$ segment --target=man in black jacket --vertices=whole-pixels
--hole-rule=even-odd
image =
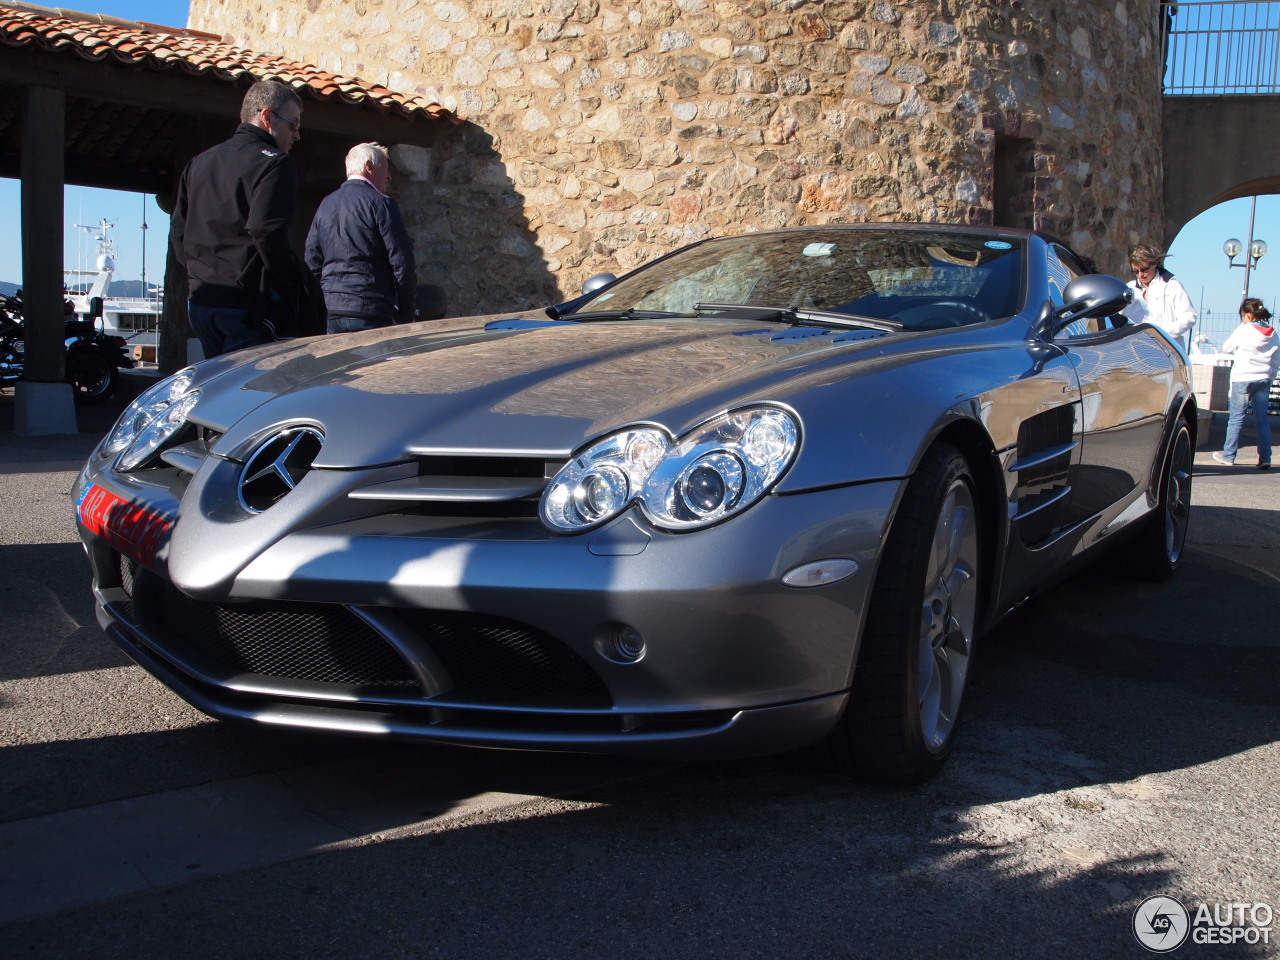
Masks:
[[[301,294],[301,270],[286,237],[294,210],[297,174],[289,150],[299,138],[302,102],[288,86],[275,81],[258,81],[247,92],[241,104],[241,123],[232,137],[195,157],[183,171],[171,220],[170,243],[176,257],[185,264],[190,284],[188,307],[191,325],[201,342],[206,358],[298,333],[296,305]]]
[[[386,193],[391,177],[388,149],[377,143],[361,143],[349,150],[345,162],[347,180],[321,202],[310,228],[305,247],[305,262],[321,284],[327,312],[328,333],[355,331],[414,321],[416,314],[416,273],[413,247],[396,204]]]

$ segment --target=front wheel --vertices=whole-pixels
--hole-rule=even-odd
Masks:
[[[81,350],[68,355],[66,361],[66,377],[72,383],[75,402],[84,405],[89,405],[99,403],[107,399],[115,389],[119,376],[117,366],[98,352]]]
[[[846,714],[826,742],[831,761],[839,772],[877,781],[906,784],[922,782],[938,773],[952,749],[973,651],[981,580],[981,519],[972,471],[962,452],[942,443],[929,450],[909,481],[887,541],[871,600]]]

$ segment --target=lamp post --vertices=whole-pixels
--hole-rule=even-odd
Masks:
[[[1241,267],[1245,269],[1244,282],[1242,299],[1248,299],[1250,271],[1256,266],[1258,260],[1267,253],[1268,247],[1264,240],[1253,238],[1256,208],[1256,195],[1251,200],[1251,209],[1249,225],[1249,236],[1245,258],[1245,262],[1241,264],[1234,264],[1234,258],[1246,250],[1237,238],[1231,238],[1225,241],[1222,248],[1229,261],[1229,267]]]

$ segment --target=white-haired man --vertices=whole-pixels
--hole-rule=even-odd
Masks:
[[[362,142],[351,149],[346,156],[347,181],[322,201],[310,227],[305,248],[305,261],[319,281],[324,294],[328,333],[355,331],[414,321],[416,313],[415,304],[416,273],[413,248],[396,203],[385,193],[392,176],[387,148],[379,144]]]

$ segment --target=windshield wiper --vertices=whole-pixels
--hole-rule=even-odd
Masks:
[[[798,318],[816,320],[820,322],[829,322],[844,326],[870,327],[870,328],[892,332],[902,330],[905,325],[900,321],[877,317],[815,309],[801,309],[793,311]]]
[[[698,303],[693,306],[698,311],[714,312],[728,315],[735,319],[798,323],[802,321],[811,321],[834,324],[846,327],[865,327],[892,332],[903,329],[901,321],[815,309],[775,307],[706,303]]]
[[[650,310],[636,310],[632,308],[603,310],[580,313],[568,313],[559,315],[559,319],[577,322],[588,322],[612,320],[634,320],[690,317],[690,314],[673,312]]]
[[[694,303],[694,309],[700,314],[715,314],[742,320],[755,321],[797,323],[796,313],[788,308],[733,304],[709,303]]]

